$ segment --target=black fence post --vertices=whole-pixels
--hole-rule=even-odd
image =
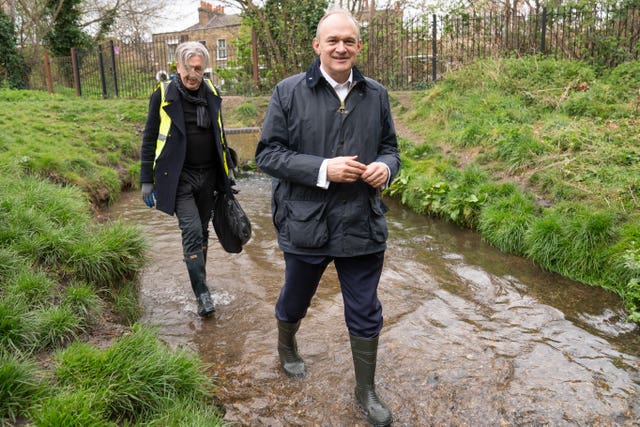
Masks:
[[[547,12],[547,8],[543,6],[542,13],[541,33],[541,37],[540,50],[543,55],[546,53],[546,30]]]
[[[110,40],[109,43],[111,58],[112,72],[114,83],[115,96],[117,97],[119,96],[119,92],[117,75],[116,66],[115,53],[115,49],[113,40]]]
[[[99,69],[101,80],[102,95],[103,99],[106,99],[108,95],[107,96],[106,78],[105,74],[103,57],[102,46],[100,43],[98,46],[98,61]]]
[[[433,14],[432,21],[432,82],[435,83],[437,76],[437,69],[436,71],[437,63],[437,18],[436,14]]]

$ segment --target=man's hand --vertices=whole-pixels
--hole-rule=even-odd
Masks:
[[[367,168],[367,166],[357,161],[357,156],[342,156],[328,159],[327,166],[327,179],[332,182],[347,183],[354,182],[360,178],[363,173]]]
[[[150,207],[154,207],[155,205],[155,198],[154,185],[150,183],[142,183],[141,188],[142,198],[146,205]]]
[[[373,162],[366,166],[366,170],[362,173],[361,178],[367,183],[373,187],[377,189],[381,188],[387,183],[389,176],[389,169],[384,163],[380,162]]]

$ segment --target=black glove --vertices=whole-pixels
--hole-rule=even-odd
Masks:
[[[146,205],[150,207],[154,207],[155,205],[155,196],[154,185],[151,183],[142,183],[141,187],[142,198]]]

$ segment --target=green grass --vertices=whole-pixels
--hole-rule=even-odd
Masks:
[[[101,350],[84,343],[75,343],[56,355],[56,377],[58,386],[67,389],[77,390],[88,397],[88,403],[83,405],[59,405],[59,412],[76,411],[83,415],[86,409],[95,409],[102,420],[130,423],[145,423],[152,420],[151,425],[161,425],[168,419],[180,419],[173,411],[178,408],[182,408],[179,413],[183,414],[188,410],[193,411],[186,419],[199,417],[212,423],[219,422],[219,415],[210,405],[214,385],[211,378],[204,373],[206,367],[195,357],[183,351],[171,351],[156,338],[153,329],[136,325],[131,333],[119,338],[109,349]],[[74,403],[79,399],[71,395],[66,398]],[[191,425],[181,420],[178,425]]]
[[[128,165],[134,162],[139,148],[140,136],[146,113],[146,101],[102,100],[92,100],[54,95],[33,91],[16,91],[2,90],[0,106],[0,126],[4,129],[0,136],[0,164],[14,164],[26,173],[39,175],[57,183],[73,184],[84,190],[91,200],[97,204],[109,203],[116,198],[122,187],[136,185],[135,178],[128,175]]]
[[[34,401],[38,401],[45,391],[45,386],[43,381],[38,378],[36,365],[32,362],[8,353],[0,352],[0,423],[4,425],[4,421],[15,422],[18,417],[27,413]]]
[[[528,257],[542,267],[586,284],[604,287],[619,294],[626,306],[630,320],[640,321],[640,274],[638,270],[640,237],[637,225],[640,221],[640,61],[625,63],[601,75],[584,63],[530,57],[517,59],[485,60],[448,75],[440,82],[424,92],[414,93],[413,106],[400,108],[397,117],[425,140],[415,144],[403,144],[403,166],[389,193],[400,196],[402,202],[418,212],[441,217],[479,231],[486,241],[504,251]],[[504,182],[513,184],[499,188]]]
[[[122,425],[128,423],[154,423],[162,426],[162,420],[170,420],[173,408],[180,413],[192,410],[190,417],[201,425],[220,425],[217,412],[202,402],[211,393],[210,382],[198,360],[181,352],[174,352],[159,344],[151,332],[137,328],[111,349],[80,351],[80,356],[95,352],[99,357],[82,361],[84,369],[97,375],[77,382],[55,376],[49,369],[37,366],[53,352],[73,352],[84,347],[83,338],[94,328],[107,308],[124,324],[134,325],[140,314],[138,303],[138,275],[145,262],[146,243],[137,227],[117,221],[96,222],[94,212],[115,200],[122,189],[137,186],[140,136],[146,115],[146,101],[110,101],[81,99],[30,91],[0,90],[0,166],[3,171],[0,182],[0,426],[21,419],[39,426]],[[110,363],[93,371],[98,359]]]

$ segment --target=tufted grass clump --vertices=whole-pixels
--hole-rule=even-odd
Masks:
[[[478,229],[485,240],[502,251],[519,255],[523,255],[526,249],[525,238],[538,211],[532,196],[517,189],[515,185],[510,185],[510,194],[490,200],[480,214]]]
[[[112,344],[110,348],[102,350],[84,343],[75,343],[56,354],[56,377],[60,387],[83,390],[100,402],[99,410],[105,421],[121,423],[136,423],[156,420],[154,425],[175,425],[170,422],[163,424],[164,420],[175,419],[178,415],[169,413],[175,411],[177,402],[181,408],[180,413],[191,412],[190,418],[206,420],[218,419],[214,411],[208,407],[212,398],[213,380],[204,373],[204,366],[197,357],[182,351],[172,351],[159,341],[151,328],[135,324],[132,333],[125,335]]]
[[[100,392],[97,394],[92,390],[68,388],[61,388],[48,396],[32,410],[33,415],[32,418],[35,425],[46,427],[62,426],[71,427],[98,426],[110,427],[115,427],[119,424],[110,421],[105,418],[105,411]]]
[[[37,400],[45,392],[45,384],[39,377],[35,364],[28,360],[0,350],[0,424],[3,425],[7,421],[13,424],[18,417],[27,413],[33,402]]]

